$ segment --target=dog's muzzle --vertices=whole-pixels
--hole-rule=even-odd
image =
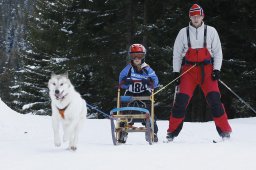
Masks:
[[[61,93],[59,90],[55,90],[55,96],[57,100],[61,100],[64,99],[65,96],[63,94],[63,90]]]

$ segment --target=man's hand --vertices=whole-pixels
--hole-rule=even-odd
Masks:
[[[174,72],[174,75],[173,80],[180,76],[180,73],[178,72]],[[179,78],[174,82],[177,87],[180,83],[180,78]]]
[[[219,80],[220,78],[220,71],[218,70],[213,70],[212,76],[212,80]]]

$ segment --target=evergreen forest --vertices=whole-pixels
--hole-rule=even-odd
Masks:
[[[147,48],[146,62],[154,69],[160,80],[160,88],[171,82],[173,78],[172,65],[173,44],[180,29],[187,26],[189,22],[188,12],[193,3],[198,3],[204,9],[205,15],[204,22],[208,25],[215,27],[220,37],[223,53],[223,62],[221,72],[221,80],[225,83],[244,100],[254,108],[256,107],[256,0],[201,0],[196,1],[188,0],[168,0],[164,1],[156,0],[23,0],[0,0],[0,97],[9,107],[18,112],[24,114],[51,115],[50,105],[47,84],[52,72],[57,74],[67,72],[75,88],[88,103],[107,113],[117,105],[114,99],[117,94],[118,79],[120,71],[130,62],[127,52],[130,45],[134,43],[141,43]],[[223,103],[229,118],[254,117],[256,115],[247,107],[223,85],[219,83]],[[197,121],[201,122],[212,120],[210,112],[201,90],[197,88],[187,110],[186,121]],[[155,105],[156,115],[159,120],[167,120],[171,111],[174,95],[174,84],[170,86],[155,96]],[[94,109],[89,109],[90,118],[104,118],[106,117]]]

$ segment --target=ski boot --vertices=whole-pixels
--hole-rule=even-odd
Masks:
[[[128,137],[128,133],[127,132],[122,130],[119,134],[118,141],[120,143],[126,143],[126,141]],[[126,122],[120,122],[120,126],[119,124],[120,127],[125,127],[126,126]]]
[[[156,133],[154,133],[154,141],[155,143],[158,142],[158,137]]]
[[[154,141],[153,142],[157,143],[158,141],[158,137],[156,133],[154,133]],[[148,143],[150,139],[149,139],[147,134],[145,132],[145,138]]]
[[[220,135],[221,136],[223,141],[231,139],[230,138],[230,132],[224,132],[220,133]]]
[[[165,142],[169,143],[167,142],[172,142],[174,139],[174,137],[172,133],[168,132],[166,137],[167,141]]]
[[[126,143],[126,141],[128,137],[128,133],[124,131],[122,131],[119,133],[119,137],[118,142],[120,143],[124,143],[122,144]]]

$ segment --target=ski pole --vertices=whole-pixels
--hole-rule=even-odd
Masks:
[[[223,85],[233,94],[243,103],[249,108],[251,109],[249,110],[251,110],[256,114],[255,108],[254,110],[247,102],[246,102],[239,96],[229,87],[221,80],[218,81]]]
[[[173,103],[173,107],[174,105],[178,91],[179,91],[179,86],[177,86],[179,85],[175,86],[174,98]]]
[[[187,70],[173,80],[163,87],[161,88],[157,91],[150,96],[155,95],[160,92],[173,83],[178,79],[188,72],[197,65],[195,64],[192,66]]]

